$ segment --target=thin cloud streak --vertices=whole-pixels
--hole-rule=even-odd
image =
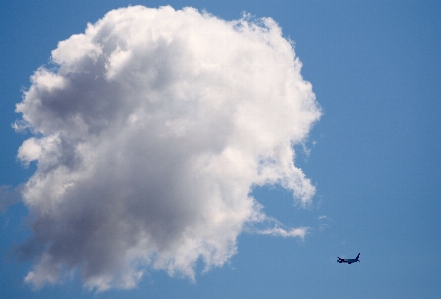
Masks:
[[[268,228],[270,229],[260,230],[256,232],[259,234],[286,237],[299,237],[303,240],[305,236],[310,228],[308,227],[290,228],[292,229],[287,230],[280,227],[279,227]]]

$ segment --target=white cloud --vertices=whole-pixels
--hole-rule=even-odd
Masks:
[[[315,191],[314,186],[293,163],[295,156],[292,146],[305,140],[314,122],[320,118],[320,112],[311,85],[300,76],[301,63],[295,56],[291,43],[283,37],[277,24],[269,18],[259,20],[259,24],[246,19],[228,22],[190,8],[177,11],[170,7],[155,9],[135,6],[111,11],[95,24],[89,24],[84,34],[79,34],[59,43],[51,55],[57,70],[38,69],[31,78],[32,84],[16,110],[24,115],[19,127],[29,127],[36,136],[24,142],[17,155],[25,165],[36,159],[38,169],[23,189],[23,197],[33,216],[32,228],[35,236],[22,248],[38,261],[25,280],[37,287],[60,281],[67,274],[78,271],[87,286],[102,291],[112,287],[130,288],[135,286],[146,269],[163,269],[172,275],[178,273],[194,279],[194,266],[200,257],[208,268],[223,265],[237,250],[237,237],[246,225],[266,219],[259,205],[250,195],[254,185],[279,184],[291,191],[300,204],[308,204]],[[275,235],[304,237],[305,228],[285,230],[277,228],[264,233]]]
[[[38,141],[34,138],[29,138],[31,139],[26,140],[19,149],[18,152],[18,157],[22,162],[25,166],[29,166],[29,163],[36,160],[40,157],[41,153],[41,148],[38,144]]]
[[[257,231],[257,233],[267,235],[277,236],[288,237],[300,237],[300,238],[304,239],[305,236],[309,229],[308,227],[304,227],[294,228],[287,230],[277,226],[275,227],[263,230]]]

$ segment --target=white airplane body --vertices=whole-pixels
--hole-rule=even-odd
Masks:
[[[338,257],[338,258],[337,262],[340,263],[345,263],[352,264],[350,263],[360,262],[359,258],[360,254],[360,252],[355,259],[345,259]]]

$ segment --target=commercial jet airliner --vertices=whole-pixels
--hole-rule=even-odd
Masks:
[[[360,252],[355,259],[343,259],[339,257],[338,256],[338,261],[336,262],[341,263],[345,263],[352,264],[350,263],[360,262],[359,258],[360,254]]]

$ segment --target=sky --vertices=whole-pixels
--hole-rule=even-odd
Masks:
[[[433,1],[132,1],[17,1],[0,4],[0,164],[0,298],[246,298],[439,298],[441,294],[441,223],[439,216],[441,209],[441,123],[439,119],[441,86],[441,4]],[[337,257],[354,258],[359,252],[361,262],[349,265],[336,263]]]

